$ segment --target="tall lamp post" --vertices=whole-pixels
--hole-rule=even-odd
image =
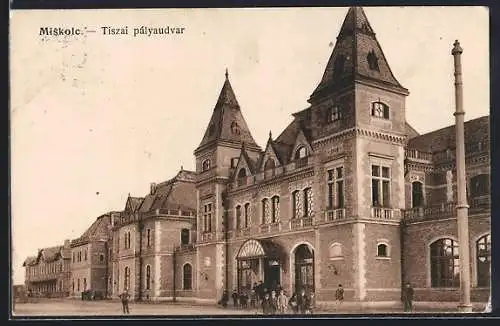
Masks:
[[[451,52],[454,58],[455,94],[455,111],[456,149],[457,196],[457,219],[459,248],[460,270],[460,303],[458,307],[459,311],[464,312],[472,312],[472,307],[470,299],[470,268],[469,245],[468,216],[468,208],[466,192],[465,155],[464,132],[464,119],[462,81],[461,60],[461,55],[463,51],[457,39]]]

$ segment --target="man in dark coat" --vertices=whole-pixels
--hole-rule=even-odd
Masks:
[[[414,291],[409,282],[405,285],[403,292],[403,296],[404,310],[406,312],[411,312],[413,307],[412,306]]]
[[[307,307],[309,303],[308,297],[307,297],[305,289],[301,289],[300,293],[297,298],[297,302],[298,312],[305,315]]]
[[[122,303],[123,313],[125,314],[129,314],[129,304],[128,306],[130,296],[127,289],[126,289],[120,294],[120,298]]]

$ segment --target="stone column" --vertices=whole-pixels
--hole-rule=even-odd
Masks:
[[[472,307],[470,299],[470,268],[469,245],[468,216],[468,207],[466,195],[465,151],[464,128],[464,119],[462,81],[461,64],[461,55],[463,51],[457,39],[451,53],[454,57],[455,81],[455,99],[456,109],[454,114],[455,118],[456,142],[456,160],[457,182],[457,218],[459,247],[460,267],[460,287],[461,297],[458,309],[463,312],[472,312]]]

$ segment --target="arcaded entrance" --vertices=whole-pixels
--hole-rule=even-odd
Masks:
[[[263,281],[266,288],[274,288],[281,283],[281,261],[278,250],[276,250],[277,246],[265,240],[259,240],[251,239],[243,243],[237,255],[237,291],[250,290],[254,284]]]
[[[303,288],[308,292],[314,292],[314,252],[312,248],[305,244],[301,244],[296,248],[294,253],[295,263],[295,278],[294,287],[296,292],[300,292]]]

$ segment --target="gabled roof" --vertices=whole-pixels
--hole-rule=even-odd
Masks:
[[[35,265],[37,262],[37,256],[30,256],[28,257],[27,257],[23,263],[23,267]]]
[[[455,124],[447,127],[428,133],[410,139],[407,146],[410,149],[415,149],[424,152],[433,153],[443,151],[449,148],[452,149],[456,147],[456,143]],[[489,116],[485,116],[471,120],[466,121],[464,126],[465,142],[470,143],[477,142],[489,139],[490,135],[490,120]]]
[[[226,78],[213,112],[209,123],[202,140],[196,151],[205,146],[220,141],[226,141],[239,144],[245,143],[250,147],[259,148],[254,139],[243,116],[229,80],[228,75],[226,70]]]
[[[405,124],[406,135],[408,136],[408,140],[409,139],[416,137],[420,135],[407,121]]]
[[[247,166],[250,171],[250,174],[253,174],[257,172],[258,162],[252,160],[248,154],[245,147],[245,144],[242,144],[240,155],[238,161],[238,163],[234,172],[234,176],[237,176],[238,173],[241,168],[241,165],[244,164]]]
[[[73,240],[71,244],[75,246],[92,241],[100,240],[104,240],[108,238],[109,234],[109,228],[111,224],[111,213],[107,213],[98,217],[84,233],[78,238]]]
[[[389,66],[381,47],[369,22],[362,7],[350,7],[339,32],[336,43],[328,62],[321,80],[319,84],[311,96],[311,100],[322,93],[327,89],[343,82],[361,79],[388,85],[407,93],[407,91],[395,78]],[[374,58],[376,69],[370,69],[369,58]]]
[[[265,163],[267,157],[271,156],[276,158],[278,162],[276,163],[283,165],[283,162],[277,146],[272,138],[272,135],[270,131],[268,140],[264,151],[261,155],[257,165],[260,169],[264,168]]]
[[[138,209],[142,203],[142,201],[145,199],[141,197],[131,197],[129,194],[129,198],[128,196],[125,209],[125,211],[134,213],[137,212]]]

